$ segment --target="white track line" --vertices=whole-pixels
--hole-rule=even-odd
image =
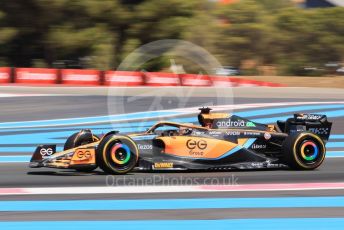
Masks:
[[[54,195],[77,194],[139,194],[162,193],[174,193],[197,192],[246,192],[269,191],[300,191],[323,190],[344,190],[344,181],[339,183],[313,183],[267,184],[258,184],[236,185],[208,185],[186,186],[125,186],[113,187],[109,186],[97,187],[65,187],[33,188],[0,188],[0,195]]]

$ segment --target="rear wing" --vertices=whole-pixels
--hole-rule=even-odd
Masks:
[[[290,118],[285,121],[278,121],[277,124],[281,131],[290,134],[296,132],[308,131],[313,133],[317,135],[323,139],[326,142],[329,138],[332,126],[332,122],[329,122],[326,115],[318,114],[303,114],[299,113],[294,115],[292,118]]]
[[[316,114],[303,114],[297,113],[299,114],[294,114],[294,118],[296,121],[315,122],[319,122],[323,123],[327,122],[327,117],[326,115]]]

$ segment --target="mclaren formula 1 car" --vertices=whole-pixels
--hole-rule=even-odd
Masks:
[[[210,108],[202,108],[198,116],[199,125],[168,122],[158,122],[146,131],[142,133],[122,134],[117,131],[109,132],[100,138],[93,134],[91,130],[83,130],[70,136],[64,146],[64,151],[56,152],[56,145],[41,145],[37,147],[32,157],[30,164],[31,168],[47,167],[65,169],[73,169],[84,172],[90,172],[98,167],[106,173],[113,174],[124,174],[134,170],[220,170],[243,169],[272,168],[287,167],[300,170],[312,170],[320,166],[324,160],[326,152],[325,146],[330,134],[332,123],[328,121],[326,115],[310,114],[296,114],[292,117],[284,121],[279,121],[275,124],[260,124],[241,117],[224,113],[212,113]]]

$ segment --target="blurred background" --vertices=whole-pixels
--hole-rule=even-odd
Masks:
[[[115,69],[128,54],[143,44],[162,39],[181,39],[189,41],[206,49],[220,61],[225,68],[214,70],[214,74],[220,75],[311,76],[325,76],[344,75],[344,1],[337,0],[162,0],[27,0],[1,0],[0,9],[0,66],[78,69],[89,69],[108,70]],[[180,57],[173,57],[167,52],[164,56],[150,61],[140,68],[149,71],[170,71],[171,59],[187,73],[197,73],[201,71],[197,65]]]

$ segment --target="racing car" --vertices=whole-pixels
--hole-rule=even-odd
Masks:
[[[299,170],[312,170],[317,168],[323,163],[326,151],[325,145],[330,135],[332,123],[328,121],[326,115],[314,114],[297,114],[283,121],[278,121],[274,124],[261,124],[238,116],[225,113],[213,113],[210,108],[201,108],[198,117],[199,124],[178,123],[166,121],[158,122],[145,132],[126,134],[122,134],[117,131],[112,131],[100,137],[96,136],[91,130],[85,129],[70,136],[66,141],[62,152],[56,152],[56,145],[40,145],[36,148],[29,165],[32,168],[46,167],[64,169],[74,169],[81,172],[90,172],[98,168],[109,174],[125,174],[133,170],[230,170],[237,169],[288,168]]]

